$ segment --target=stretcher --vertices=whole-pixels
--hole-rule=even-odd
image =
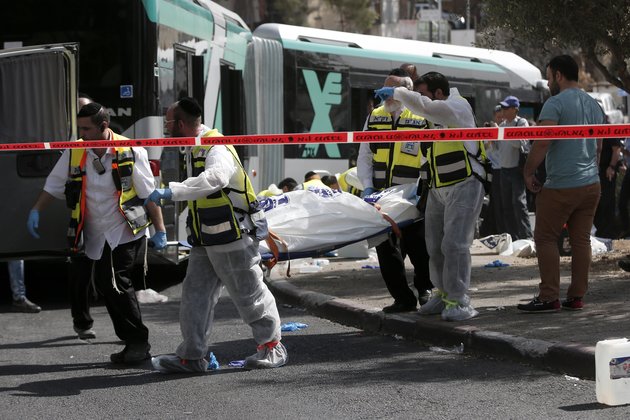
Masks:
[[[393,232],[399,235],[399,229],[420,220],[421,216],[416,206],[417,200],[415,184],[405,184],[387,189],[363,198],[347,193],[320,187],[311,187],[305,190],[295,191],[263,199],[261,203],[266,215],[270,234],[268,239],[260,244],[260,251],[264,264],[270,269],[276,262],[301,258],[316,257],[357,242],[368,240],[369,246],[375,246],[387,239],[387,234]]]

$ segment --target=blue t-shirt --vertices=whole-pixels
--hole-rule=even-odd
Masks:
[[[589,185],[599,182],[597,160],[597,150],[596,139],[581,139],[565,139],[552,141],[546,155],[546,166],[547,178],[544,186],[548,188],[571,188]],[[603,111],[597,101],[581,90],[576,88],[564,90],[546,101],[539,116],[540,121],[547,120],[556,121],[558,125],[572,125],[603,124],[605,120]]]

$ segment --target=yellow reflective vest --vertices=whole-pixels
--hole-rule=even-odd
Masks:
[[[143,205],[145,201],[138,197],[133,185],[132,177],[135,161],[133,149],[126,147],[121,148],[115,148],[115,155],[112,161],[112,173],[118,196],[119,209],[134,235],[152,223]],[[87,154],[86,149],[70,149],[68,177],[66,184],[66,202],[71,211],[71,217],[67,235],[72,251],[77,252],[83,248],[82,234],[84,223],[86,204],[86,178],[85,165]],[[127,138],[112,132],[112,140],[127,140]]]
[[[472,156],[465,147],[464,141],[436,141],[426,146],[425,152],[430,173],[428,177],[422,176],[422,178],[430,180],[430,186],[436,188],[448,186],[456,184],[465,180],[472,175],[480,179],[484,184],[488,180],[490,175],[486,166],[487,160],[484,147],[483,142],[478,142],[479,146],[477,154]],[[481,179],[481,176],[474,172],[471,163],[471,159],[477,160],[482,166],[486,172],[486,179]]]
[[[244,215],[248,215],[255,211],[252,206],[257,202],[256,195],[250,180],[238,157],[237,153],[232,145],[225,146],[239,164],[240,169],[235,176],[239,177],[237,184],[243,187],[239,189],[226,187],[205,197],[192,201],[188,201],[189,210],[187,225],[190,244],[196,246],[207,246],[225,244],[241,239],[243,232],[239,222]],[[205,169],[205,161],[213,146],[197,146],[192,148],[191,153],[192,176],[199,176]],[[249,208],[238,208],[233,203],[236,194],[242,198],[239,202],[248,204]],[[222,136],[215,128],[201,135],[204,137],[211,137]]]
[[[382,189],[397,185],[417,182],[422,159],[419,142],[392,142],[390,143],[370,143],[370,149],[373,154],[373,184],[375,189]],[[367,127],[368,131],[379,130],[413,130],[430,128],[430,124],[422,117],[414,114],[405,108],[395,122],[390,114],[382,106],[373,110],[369,117]]]
[[[356,172],[356,167],[352,167],[340,174],[338,178],[338,183],[342,191],[358,196],[360,196],[361,192],[360,190],[359,190],[355,187],[349,184],[346,180],[347,177],[349,172],[355,170]]]

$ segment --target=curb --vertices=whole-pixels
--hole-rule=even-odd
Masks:
[[[389,335],[398,335],[430,345],[455,346],[463,343],[466,351],[491,356],[500,357],[531,364],[553,371],[585,379],[595,379],[595,347],[571,343],[561,343],[521,337],[492,331],[481,330],[475,326],[437,321],[432,318],[421,318],[392,314],[385,314],[380,310],[362,305],[354,301],[298,288],[285,280],[272,280],[265,277],[265,282],[276,298],[285,303],[305,308],[314,315],[345,325],[357,328],[368,332]]]

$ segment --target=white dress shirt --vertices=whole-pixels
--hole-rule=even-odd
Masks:
[[[84,217],[84,227],[83,234],[86,256],[94,261],[101,258],[106,240],[112,250],[120,244],[127,243],[146,235],[146,228],[134,235],[119,209],[119,204],[117,193],[112,174],[112,161],[115,155],[115,150],[110,147],[100,159],[102,164],[105,169],[105,173],[99,174],[94,167],[92,161],[99,158],[91,149],[86,149],[87,153],[85,167],[86,175],[86,211]],[[139,198],[143,199],[149,196],[154,189],[154,178],[151,171],[146,150],[140,147],[134,147],[135,163],[132,175],[133,186]],[[64,191],[68,173],[70,150],[65,150],[48,177],[44,186],[44,190],[56,198],[65,199]]]

